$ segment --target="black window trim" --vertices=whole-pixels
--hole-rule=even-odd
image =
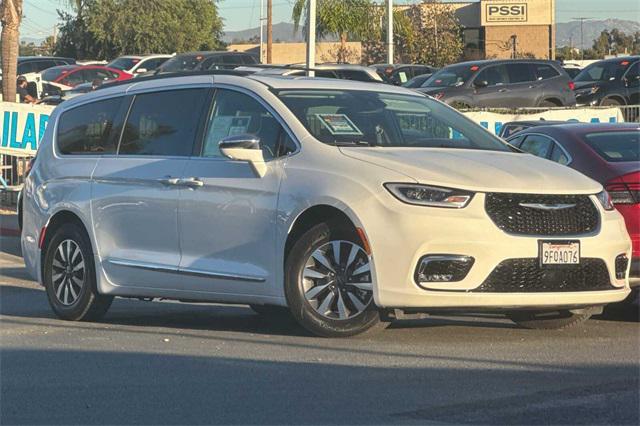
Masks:
[[[298,154],[301,149],[301,144],[286,122],[267,101],[252,91],[242,87],[224,83],[214,83],[213,87],[214,93],[209,106],[207,114],[202,121],[204,122],[202,134],[194,147],[194,155],[190,158],[202,161],[236,161],[223,157],[205,157],[201,155],[204,148],[204,138],[207,133],[209,124],[208,120],[213,110],[215,99],[219,90],[232,90],[249,96],[255,100],[271,114],[285,131],[296,146],[296,150],[288,154],[265,160],[267,162],[278,160]]]
[[[207,102],[211,103],[211,97],[212,89],[211,84],[197,83],[199,84],[183,84],[172,86],[156,87],[137,91],[128,94],[130,101],[123,119],[117,123],[121,126],[117,142],[115,157],[138,158],[156,158],[179,159],[189,159],[194,157],[195,148],[197,147],[199,142],[203,137],[204,126],[203,122],[205,111],[208,111]],[[202,109],[193,143],[191,154],[187,156],[144,154],[120,154],[120,149],[126,123],[130,115],[137,96],[142,95],[180,90],[199,89],[208,90],[205,101],[205,107]]]
[[[573,162],[573,158],[562,144],[558,142],[555,138],[547,134],[542,133],[538,132],[528,132],[523,135],[524,137],[522,143],[524,143],[527,137],[533,135],[545,137],[553,142],[552,143],[556,144],[552,147],[544,158],[550,161],[550,157],[553,151],[554,146],[558,146],[568,158],[568,162],[563,166],[569,166]],[[513,137],[508,139],[507,142],[508,142],[518,136],[519,131],[518,133],[514,134]],[[527,151],[521,150],[524,152],[529,152]]]
[[[639,73],[640,71],[640,60],[632,62],[631,62],[629,66],[621,78],[621,81],[625,80],[627,76],[627,75],[633,66],[638,65],[639,69]]]

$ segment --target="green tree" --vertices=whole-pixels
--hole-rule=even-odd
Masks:
[[[74,8],[76,15],[60,14],[63,22],[55,53],[84,58],[107,59],[126,54],[170,53],[194,50],[211,50],[220,49],[225,46],[220,40],[222,33],[222,21],[218,14],[215,0],[174,0],[168,1],[146,0],[79,0]]]
[[[340,42],[340,47],[337,52],[338,62],[345,62],[350,54],[346,44],[350,40],[360,40],[368,36],[372,28],[371,23],[376,8],[370,0],[317,0],[316,32],[317,38],[321,39],[331,35],[338,38]],[[305,27],[308,4],[308,0],[295,0],[292,15],[296,32],[298,30],[304,14]]]

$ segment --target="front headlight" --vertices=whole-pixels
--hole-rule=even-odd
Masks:
[[[606,190],[603,190],[603,191],[597,194],[596,196],[601,205],[606,211],[610,211],[614,209],[614,204],[613,206],[612,200],[609,194]]]
[[[399,200],[408,204],[425,206],[451,208],[462,208],[466,206],[473,196],[473,193],[466,191],[454,189],[416,184],[396,183],[385,183],[385,188]]]

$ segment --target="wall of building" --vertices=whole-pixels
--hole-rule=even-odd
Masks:
[[[273,43],[272,48],[272,63],[279,64],[304,63],[306,60],[306,43]],[[336,54],[341,44],[337,42],[320,42],[316,44],[316,63],[329,62],[336,62]],[[361,62],[362,56],[362,46],[360,42],[347,42],[347,48],[349,51],[349,62],[357,64]],[[231,44],[227,48],[230,52],[234,50],[251,53],[259,57],[259,44]],[[263,48],[266,49],[266,43]]]
[[[511,58],[513,50],[511,42],[511,36],[516,34],[516,51],[519,56],[532,55],[536,58],[541,59],[550,59],[550,53],[553,57],[553,49],[549,52],[549,25],[519,25],[515,26],[489,26],[485,27],[485,55],[487,59],[494,58],[502,59],[507,58]]]

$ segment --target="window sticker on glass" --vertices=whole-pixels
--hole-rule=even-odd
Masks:
[[[351,120],[344,114],[316,114],[316,116],[320,121],[329,131],[333,135],[355,135],[362,136],[363,134]]]
[[[399,78],[401,83],[405,83],[407,80],[407,76],[405,72],[399,72]]]
[[[232,118],[231,122],[231,126],[229,127],[228,136],[236,135],[241,134],[247,133],[251,119],[251,116],[237,116]]]

